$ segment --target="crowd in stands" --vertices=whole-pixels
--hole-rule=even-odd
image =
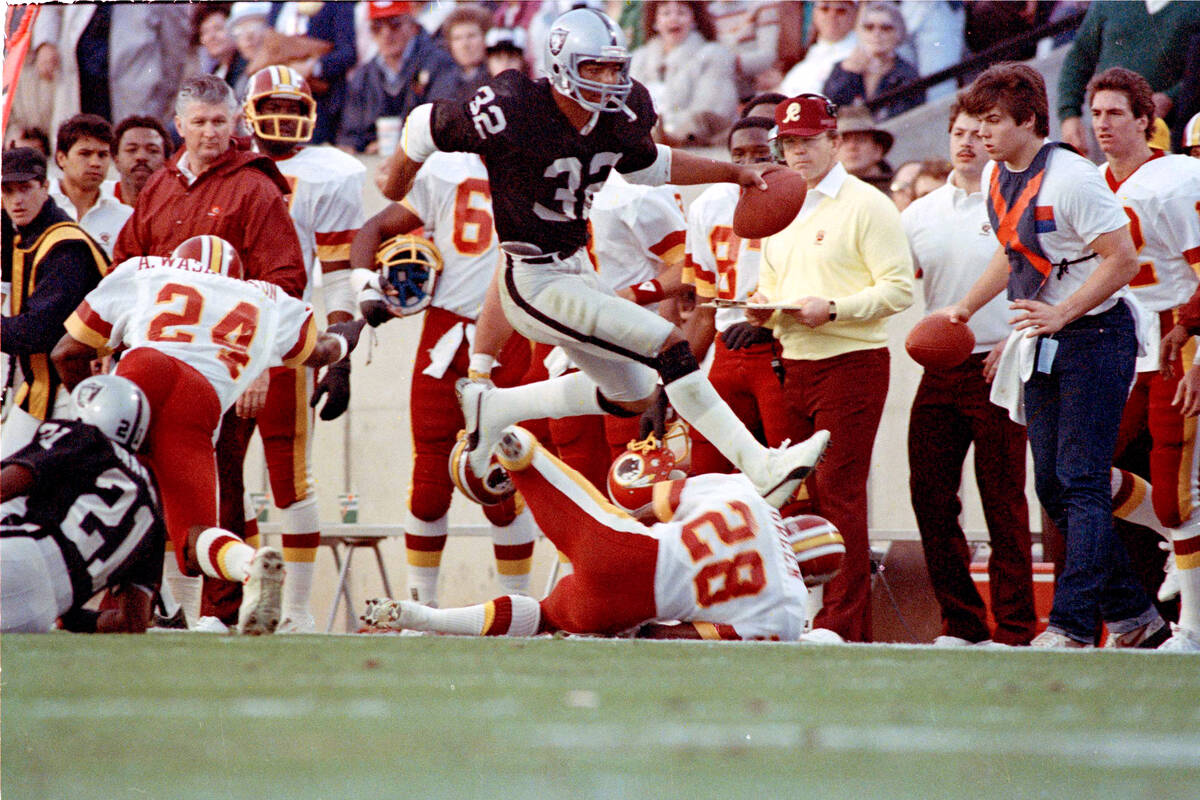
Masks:
[[[308,300],[317,261],[339,322],[356,312],[345,298],[354,234],[370,229],[373,243],[421,227],[434,239],[442,192],[486,193],[486,172],[447,161],[444,175],[463,176],[419,199],[422,214],[363,223],[361,156],[392,154],[405,119],[420,105],[439,99],[466,102],[507,69],[542,78],[552,20],[575,7],[593,6],[619,22],[630,44],[630,75],[646,87],[659,117],[651,135],[662,146],[728,149],[733,162],[775,159],[805,173],[811,199],[796,224],[761,247],[732,235],[730,197],[702,195],[694,208],[716,220],[704,230],[669,192],[648,197],[622,184],[597,197],[595,231],[610,230],[650,271],[609,287],[673,317],[700,358],[712,347],[718,369],[758,370],[793,414],[791,438],[832,430],[831,452],[797,501],[838,525],[848,545],[844,571],[827,586],[820,625],[853,642],[871,639],[866,479],[889,380],[886,321],[922,295],[929,311],[961,303],[988,262],[1002,228],[1016,237],[1017,220],[989,220],[980,181],[989,178],[977,117],[997,95],[959,94],[989,63],[930,85],[924,79],[985,52],[1001,52],[995,62],[1029,59],[1039,51],[1036,37],[1006,51],[994,49],[1051,22],[1082,16],[1053,41],[1069,45],[1058,80],[1057,106],[1036,115],[1039,142],[1056,116],[1065,145],[1107,167],[1108,189],[1118,191],[1123,161],[1096,97],[1125,93],[1133,117],[1147,117],[1146,152],[1200,155],[1200,3],[821,0],[810,2],[391,2],[81,3],[39,6],[3,138],[30,196],[17,199],[14,176],[4,175],[5,361],[16,358],[26,383],[15,404],[34,419],[50,418],[65,399],[46,361],[67,317],[110,266],[139,255],[168,255],[187,235],[216,233],[234,244],[251,276]],[[1011,326],[1006,302],[971,308],[977,347],[966,363],[946,374],[926,372],[913,404],[909,442],[912,501],[943,623],[940,644],[1028,644],[1035,638],[1029,528],[1024,496],[1026,432],[987,398],[1001,361]],[[1200,575],[1200,533],[1187,528],[1189,511],[1163,499],[1165,436],[1183,437],[1182,414],[1162,412],[1162,392],[1200,392],[1182,361],[1172,381],[1122,422],[1112,496],[1092,504],[1119,507],[1132,562],[1121,569],[1143,575],[1147,596],[1167,597],[1161,551],[1132,544],[1146,527],[1191,555],[1166,560],[1168,584],[1180,582],[1173,564]],[[270,481],[289,525],[283,547],[290,571],[310,581],[317,533],[306,459],[286,461],[311,444],[310,429],[288,430]],[[1081,562],[1077,522],[1065,509],[1071,480],[1107,481],[1106,476],[1053,476],[1052,431],[1034,429],[1035,463],[1049,556],[1056,528],[1073,527],[1056,563],[1074,598],[1096,588],[1079,574],[1108,568]],[[302,368],[255,383],[225,416],[227,432],[248,407],[289,402],[282,416],[297,417],[296,398],[325,392],[331,419],[349,403],[349,361],[343,358],[319,379]],[[238,111],[269,116],[272,96],[249,97],[262,70],[286,68],[312,99],[311,120],[279,149],[267,128],[237,128]],[[992,547],[990,625],[972,579],[958,516],[961,466],[971,444]],[[951,148],[893,166],[887,159],[903,129],[886,122],[939,98],[954,102],[947,121]],[[435,598],[449,486],[432,509],[409,520],[407,545],[414,600]],[[501,582],[515,592],[527,591],[533,535],[516,508],[491,513]],[[1134,647],[1168,638],[1170,629],[1148,601],[1109,621],[1111,637]],[[803,299],[799,312],[733,318],[690,308],[691,298],[745,299]],[[1155,339],[1191,331],[1182,297],[1142,297],[1132,292],[1156,316]],[[36,262],[76,274],[39,306],[31,285],[15,292],[13,276]],[[475,324],[469,305],[434,304],[427,313],[439,326],[429,352]],[[195,218],[235,199],[263,222],[245,237]],[[257,542],[234,479],[220,506],[220,525]],[[470,336],[464,333],[440,369],[446,405],[456,375],[468,376]],[[596,419],[589,434],[608,457],[622,450],[630,429]],[[1083,616],[1061,613],[1051,621],[1058,647],[1084,643]],[[27,249],[53,226],[70,221],[83,232],[55,252]],[[287,595],[287,623],[311,631],[307,584]],[[239,605],[205,587],[205,611],[234,625]],[[620,213],[624,206],[664,210],[653,236]],[[251,424],[222,463],[221,487],[240,467]],[[282,195],[303,196],[296,182],[338,188],[312,191],[308,212],[286,204]],[[760,416],[748,428],[773,447],[783,438]],[[36,311],[43,336],[8,325]],[[567,441],[583,428],[549,427],[539,437]],[[442,465],[458,419],[433,445]],[[324,144],[317,167],[287,161]],[[1182,620],[1200,648],[1200,609]],[[1133,376],[1149,386],[1159,366],[1140,363]],[[1077,374],[1089,375],[1086,358],[1062,348]],[[286,489],[274,471],[290,469],[297,484]],[[1038,401],[1056,409],[1074,402],[1042,395]],[[1189,577],[1184,600],[1195,605],[1196,577]],[[834,218],[853,222],[826,240]],[[1107,554],[1123,547],[1096,533]],[[1101,420],[1116,430],[1120,407]],[[1102,315],[1122,313],[1101,298]],[[206,121],[222,140],[211,146]],[[447,221],[439,235],[460,235]],[[1135,432],[1149,442],[1137,453]]]

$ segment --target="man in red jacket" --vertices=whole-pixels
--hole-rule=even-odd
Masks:
[[[294,297],[302,298],[307,280],[301,246],[288,210],[287,196],[292,189],[269,157],[249,150],[249,141],[234,140],[239,105],[229,85],[219,78],[203,74],[183,81],[175,101],[175,124],[185,143],[181,151],[152,176],[138,197],[133,214],[120,233],[113,252],[118,262],[137,255],[168,256],[182,241],[201,234],[216,235],[233,245],[244,266],[244,278],[272,282]],[[218,468],[228,479],[221,483],[237,487],[221,496],[220,517],[222,526],[254,541],[254,531],[244,531],[241,475],[247,440],[234,435],[236,417],[255,417],[267,402],[267,381],[265,372],[225,415],[217,446]],[[238,585],[217,582],[207,585],[200,614],[233,618],[239,606]]]

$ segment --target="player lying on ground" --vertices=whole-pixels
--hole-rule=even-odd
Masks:
[[[206,234],[184,241],[169,258],[151,256],[129,259],[110,272],[66,321],[67,331],[51,355],[65,386],[73,386],[87,376],[95,356],[126,346],[115,371],[141,387],[149,401],[152,417],[143,457],[158,481],[167,528],[181,572],[192,577],[200,573],[246,584],[238,622],[239,633],[272,633],[279,621],[283,574],[282,554],[275,548],[254,549],[218,525],[216,467],[213,440],[222,416],[256,377],[271,366],[324,366],[343,359],[355,347],[363,322],[341,322],[318,334],[310,305],[283,293],[274,284],[241,280],[242,264],[230,243]]]
[[[81,632],[144,632],[151,618],[154,598],[160,588],[166,533],[154,483],[148,470],[134,457],[149,427],[150,409],[144,393],[129,380],[109,375],[88,378],[75,387],[70,400],[70,419],[51,419],[40,424],[31,443],[4,461],[0,474],[0,574],[0,628],[5,632],[50,632],[60,617],[64,629]],[[84,610],[83,605],[106,587],[112,587],[118,607],[103,611]]]
[[[812,533],[782,519],[745,476],[717,474],[654,483],[650,489],[651,502],[642,508],[658,522],[644,523],[607,500],[583,477],[553,456],[525,429],[513,425],[504,430],[495,454],[548,537],[575,567],[542,602],[520,595],[505,595],[484,604],[452,609],[433,609],[408,601],[370,600],[362,619],[369,628],[415,630],[468,635],[530,636],[548,632],[613,635],[636,631],[639,636],[655,638],[760,639],[795,641],[804,632],[807,618],[807,592],[790,537]]]

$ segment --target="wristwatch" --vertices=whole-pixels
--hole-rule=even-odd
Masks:
[[[829,302],[829,322],[836,321],[837,317],[837,310],[835,301],[831,300]]]

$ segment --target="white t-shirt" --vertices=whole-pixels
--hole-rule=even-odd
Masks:
[[[78,218],[77,209],[61,188],[61,179],[50,179],[49,184],[49,193],[55,204],[78,223],[83,230],[99,243],[107,255],[111,258],[117,237],[125,223],[133,213],[133,207],[122,203],[115,198],[114,190],[117,181],[106,181],[101,184],[97,201],[84,215],[82,219]]]
[[[711,186],[694,200],[688,211],[687,248],[688,259],[685,268],[684,280],[695,286],[698,299],[714,298],[745,301],[757,289],[761,254],[761,239],[742,239],[733,232],[732,220],[739,197],[739,186],[720,182]],[[719,332],[747,319],[743,309],[721,308],[715,313],[715,326]]]
[[[1039,222],[1053,229],[1038,234],[1041,248],[1052,265],[1065,261],[1073,261],[1091,253],[1089,244],[1101,235],[1128,226],[1128,218],[1093,164],[1085,158],[1062,148],[1055,148],[1049,156],[1042,184],[1036,200]],[[1075,293],[1098,267],[1101,260],[1098,256],[1069,266],[1062,270],[1054,267],[1035,299],[1048,304],[1057,305]],[[1093,315],[1109,310],[1126,293],[1121,289],[1086,313]],[[982,187],[988,187],[997,162],[991,161],[985,166],[981,181]]]
[[[915,267],[921,276],[926,312],[932,312],[952,304],[963,298],[983,272],[998,247],[987,213],[984,195],[978,190],[969,194],[948,181],[945,185],[916,200],[902,212],[901,217],[909,242]],[[975,353],[986,352],[1012,332],[1006,295],[1002,292],[978,310],[967,323],[976,337]]]
[[[808,50],[804,59],[792,67],[780,83],[779,91],[789,97],[793,97],[802,93],[823,93],[825,83],[828,79],[835,65],[850,55],[857,45],[856,33],[852,32],[840,40],[831,44],[818,40]]]
[[[436,283],[432,305],[470,319],[476,319],[483,303],[489,283],[499,263],[500,252],[495,231],[487,169],[477,154],[435,152],[421,165],[409,194],[401,202],[424,223],[425,236],[435,243],[443,258],[443,269]]]
[[[795,641],[804,631],[807,618],[807,591],[789,544],[781,529],[779,513],[762,499],[747,478],[740,474],[707,474],[684,482],[672,521],[651,526],[650,532],[659,542],[655,581],[655,601],[660,620],[700,621],[733,627],[739,637]]]
[[[75,339],[105,351],[125,343],[129,348],[148,347],[185,362],[206,377],[216,393],[224,413],[259,374],[273,366],[297,367],[307,359],[315,345],[317,333],[310,304],[289,296],[273,284],[229,278],[209,271],[205,265],[189,259],[150,256],[128,259],[109,273],[87,296],[65,325]]]

